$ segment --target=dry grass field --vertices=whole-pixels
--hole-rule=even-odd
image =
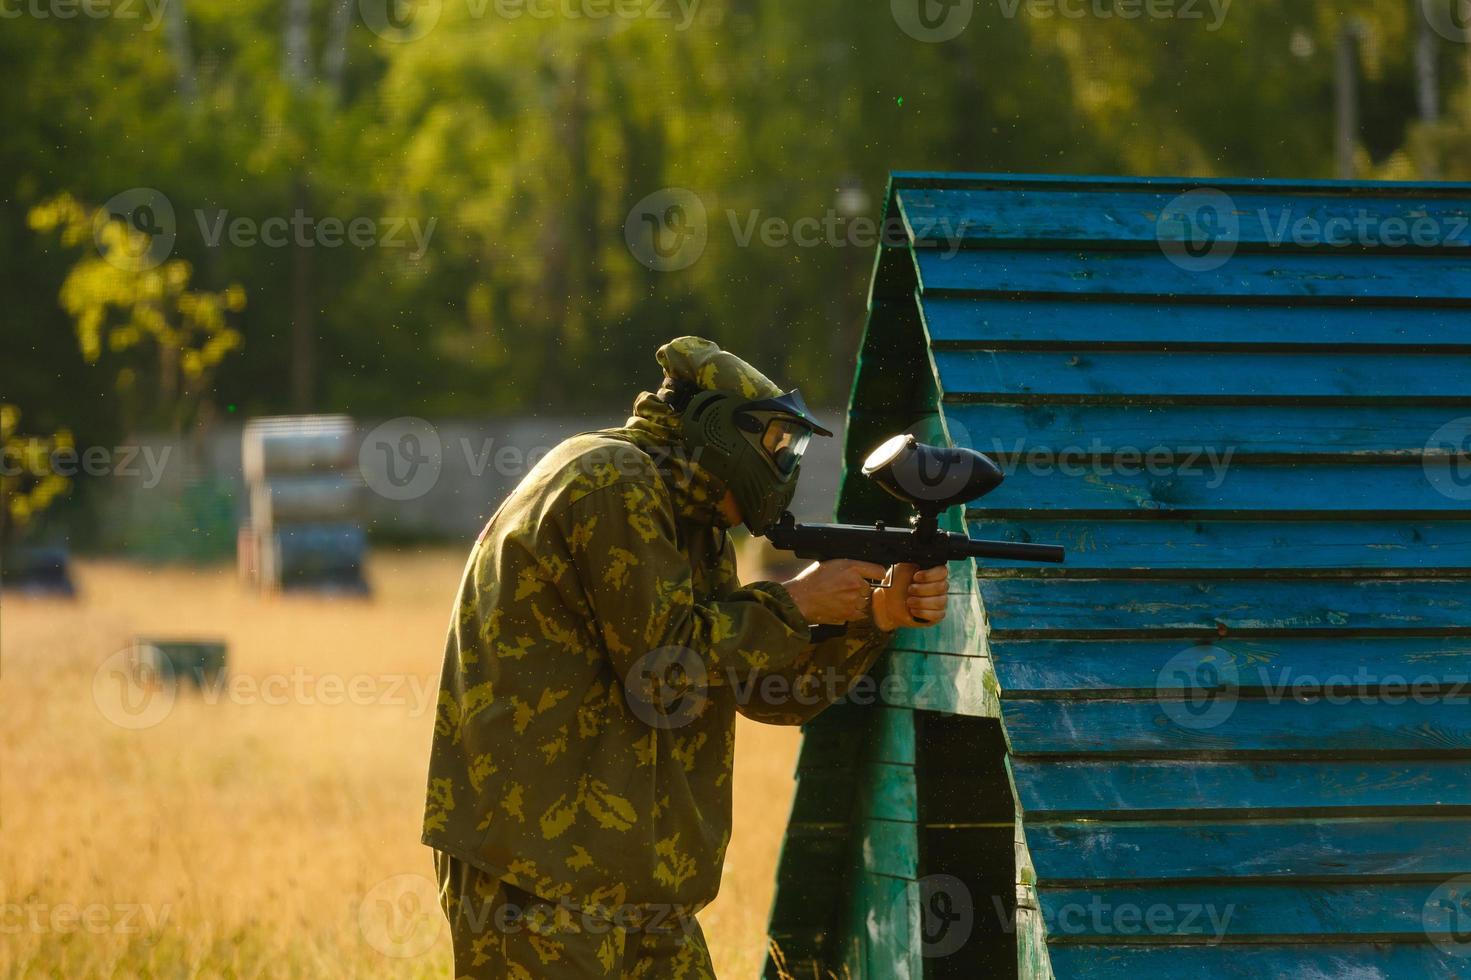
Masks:
[[[431,854],[418,843],[424,777],[441,649],[462,558],[461,554],[378,552],[371,565],[372,600],[255,596],[238,587],[231,569],[146,568],[118,563],[80,563],[74,603],[4,596],[0,628],[0,977],[450,977],[447,931],[433,899]],[[735,830],[720,897],[701,917],[721,977],[754,978],[758,971],[780,837],[790,803],[798,732],[744,723],[738,734]],[[121,681],[122,652],[135,636],[224,638],[230,646],[231,681],[211,702],[190,692],[147,700]]]

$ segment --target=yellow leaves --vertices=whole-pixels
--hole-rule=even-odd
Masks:
[[[85,206],[66,193],[30,209],[29,225],[40,233],[57,232],[63,246],[84,250],[62,284],[57,300],[73,321],[79,349],[88,364],[99,361],[104,350],[117,355],[149,342],[175,356],[161,359],[195,391],[211,370],[243,343],[241,334],[227,325],[227,316],[246,308],[246,290],[234,283],[219,292],[189,289],[194,269],[187,261],[159,256],[153,238],[106,211]],[[165,391],[177,387],[175,377],[160,378]]]
[[[0,527],[8,520],[19,526],[25,525],[71,487],[70,478],[54,472],[53,459],[55,453],[75,450],[75,441],[69,430],[63,429],[48,437],[20,436],[18,432],[22,413],[16,405],[0,405]]]
[[[452,781],[447,778],[434,778],[430,782],[427,793],[424,828],[426,832],[444,830],[447,824],[449,814],[455,809]]]

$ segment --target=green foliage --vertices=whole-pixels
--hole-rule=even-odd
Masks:
[[[117,357],[147,346],[157,362],[153,369],[145,369],[137,358],[127,359],[116,375],[119,392],[130,393],[139,387],[139,373],[152,374],[157,395],[153,421],[179,428],[189,420],[207,379],[226,355],[241,344],[240,333],[227,324],[226,314],[245,309],[245,291],[237,284],[217,293],[189,289],[193,271],[188,261],[174,258],[156,264],[150,255],[152,238],[101,210],[84,206],[66,193],[31,209],[30,224],[38,232],[56,232],[63,246],[83,251],[61,285],[59,304],[73,319],[82,356],[90,364],[96,363],[105,351]]]
[[[186,326],[180,295],[228,297],[233,281],[248,288],[251,306],[230,318],[244,345],[218,370],[193,375],[195,397],[257,413],[290,409],[293,325],[316,338],[315,408],[369,415],[616,410],[657,381],[651,352],[664,338],[693,331],[717,338],[820,404],[845,397],[873,257],[871,246],[742,244],[736,231],[754,219],[876,219],[889,169],[1333,177],[1333,58],[1345,24],[1355,25],[1363,107],[1359,171],[1366,176],[1466,176],[1468,45],[1436,39],[1445,112],[1436,124],[1415,124],[1413,2],[1356,0],[1335,5],[1231,4],[1218,24],[1202,20],[1032,15],[1029,4],[977,4],[969,29],[948,43],[921,43],[899,30],[886,4],[858,7],[835,0],[704,0],[686,25],[674,3],[671,18],[502,17],[495,1],[446,0],[435,28],[412,42],[381,38],[363,23],[358,2],[339,44],[329,0],[310,2],[301,72],[283,71],[288,1],[172,0],[185,38],[145,19],[12,19],[0,35],[0,58],[11,70],[0,103],[9,124],[0,151],[8,221],[0,224],[0,285],[9,301],[0,328],[6,394],[48,425],[70,424],[97,441],[125,422],[111,375],[125,365],[146,389],[142,347]],[[158,188],[176,209],[178,237],[169,261],[193,272],[182,284],[158,268],[141,320],[127,299],[143,286],[82,275],[25,229],[25,215],[67,193],[96,202],[133,187]],[[624,247],[623,224],[634,202],[666,186],[693,189],[708,209],[710,240],[701,260],[676,273],[647,270]],[[434,222],[428,247],[236,245],[207,234],[219,211],[258,223],[302,209],[313,219]],[[229,333],[190,329],[186,348],[209,361]],[[59,338],[81,329],[82,352]]]
[[[0,550],[11,544],[25,528],[70,488],[70,479],[55,472],[52,461],[56,453],[75,452],[74,438],[68,430],[62,430],[45,437],[23,435],[20,431],[21,411],[12,404],[0,404]]]

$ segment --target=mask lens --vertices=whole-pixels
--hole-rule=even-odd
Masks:
[[[768,424],[762,438],[762,445],[782,475],[789,475],[795,470],[803,455],[812,436],[812,431],[808,427],[789,420],[775,419]]]

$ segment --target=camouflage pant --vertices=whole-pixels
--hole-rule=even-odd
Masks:
[[[632,930],[584,915],[516,888],[455,857],[436,851],[435,859],[442,905],[450,922],[457,980],[588,980],[715,980],[702,931],[693,917],[661,927]]]

